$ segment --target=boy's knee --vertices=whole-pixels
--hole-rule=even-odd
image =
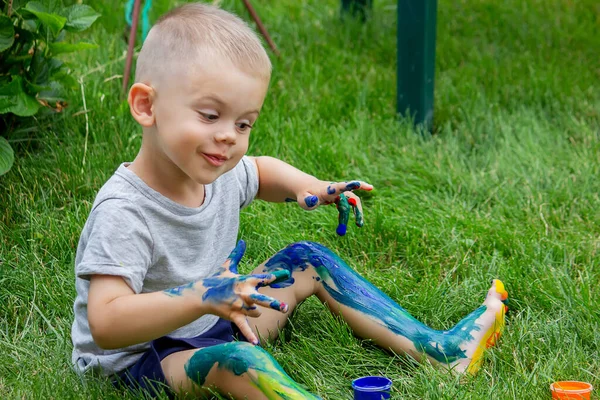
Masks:
[[[270,272],[279,269],[287,269],[291,274],[295,271],[303,271],[311,266],[318,269],[323,268],[330,271],[340,268],[344,269],[347,265],[338,255],[324,245],[315,242],[305,241],[301,241],[289,245],[277,253],[265,263],[265,272]]]
[[[312,264],[317,260],[323,258],[338,257],[329,248],[319,243],[307,241],[302,241],[300,242],[292,243],[277,253],[272,259],[268,261],[266,265],[269,266],[272,264],[285,264],[289,266],[304,266],[307,264]]]
[[[185,365],[185,370],[188,377],[201,386],[205,383],[206,378],[213,367],[230,372],[237,376],[244,374],[250,369],[263,369],[268,365],[272,365],[274,361],[270,354],[258,346],[245,342],[231,342],[200,349],[193,354]]]

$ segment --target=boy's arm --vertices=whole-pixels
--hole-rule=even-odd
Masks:
[[[339,214],[336,232],[341,236],[345,235],[351,208],[354,212],[357,227],[362,227],[364,223],[361,199],[352,192],[356,190],[372,190],[373,186],[365,182],[359,181],[335,182],[322,181],[276,158],[262,156],[250,158],[256,165],[259,178],[259,186],[257,198],[267,201],[275,202],[290,201],[297,201],[298,205],[307,210],[313,210],[320,205],[336,203]]]
[[[177,297],[171,297],[162,292],[157,292],[137,294],[130,288],[122,277],[107,275],[93,275],[90,280],[90,285],[88,299],[88,319],[92,336],[99,347],[106,349],[113,349],[153,340],[193,321],[204,314],[200,297],[187,293]]]
[[[256,275],[237,275],[237,266],[245,251],[245,242],[240,241],[218,273],[210,277],[178,287],[159,292],[136,294],[121,276],[95,275],[91,277],[88,299],[88,321],[93,338],[98,346],[105,349],[115,349],[153,340],[187,324],[205,314],[212,314],[230,320],[235,323],[250,342],[257,343],[258,339],[252,331],[246,318],[259,316],[260,312],[256,305],[272,308],[283,312],[287,312],[287,305],[271,297],[260,294],[257,288],[289,278],[288,271],[278,271],[272,274]]]
[[[297,193],[307,187],[321,183],[319,179],[300,170],[276,158],[264,156],[249,158],[256,163],[259,179],[259,189],[257,198],[265,201],[276,202],[282,202],[288,199],[297,200]]]

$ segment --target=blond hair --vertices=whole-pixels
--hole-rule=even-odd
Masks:
[[[178,68],[186,69],[213,61],[225,59],[230,61],[237,67],[254,76],[268,80],[271,74],[271,63],[265,50],[256,34],[245,22],[235,15],[211,5],[199,3],[190,3],[174,9],[162,16],[151,29],[143,45],[137,60],[135,82],[153,83],[170,74]]]

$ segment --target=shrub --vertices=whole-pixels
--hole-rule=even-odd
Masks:
[[[55,57],[63,54],[97,47],[93,44],[82,42],[65,42],[66,34],[80,32],[90,27],[100,15],[92,8],[86,5],[78,4],[60,8],[56,7],[52,9],[40,2],[31,1],[23,5],[4,0],[4,6],[0,13],[0,176],[11,168],[14,158],[13,151],[5,136],[25,117],[31,117],[44,110],[59,112],[66,106],[66,92],[78,82],[69,74],[64,62]]]

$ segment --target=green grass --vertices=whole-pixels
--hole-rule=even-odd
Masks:
[[[498,347],[488,353],[482,370],[476,377],[460,379],[427,366],[415,365],[354,337],[346,325],[329,315],[314,298],[299,307],[281,341],[268,348],[294,379],[326,399],[351,399],[350,380],[366,374],[385,374],[394,380],[393,399],[548,399],[550,383],[556,380],[584,380],[600,388],[600,85],[600,7],[595,0],[468,0],[439,0],[434,136],[417,134],[395,116],[395,0],[376,0],[373,19],[367,24],[338,20],[339,0],[253,2],[283,55],[276,59],[270,93],[251,140],[250,153],[276,156],[323,179],[342,180],[359,178],[374,184],[377,190],[364,196],[366,226],[341,238],[335,236],[336,210],[330,206],[308,213],[291,204],[276,205],[257,202],[243,212],[240,236],[249,243],[243,273],[292,241],[311,240],[324,243],[423,322],[440,329],[451,326],[481,302],[492,277],[502,278],[511,296],[507,327]],[[120,92],[126,44],[122,40],[124,1],[88,2],[104,14],[85,37],[101,46],[71,58],[74,77],[82,76],[88,113],[84,115],[81,89],[74,90],[67,111],[36,123],[34,131],[12,131],[10,138],[18,153],[14,167],[0,182],[0,398],[136,398],[97,378],[83,381],[70,370],[72,303],[75,296],[73,262],[78,238],[97,190],[122,161],[134,159],[141,138]],[[221,5],[247,18],[241,2],[230,0]],[[155,14],[169,8],[168,0],[156,1]]]

